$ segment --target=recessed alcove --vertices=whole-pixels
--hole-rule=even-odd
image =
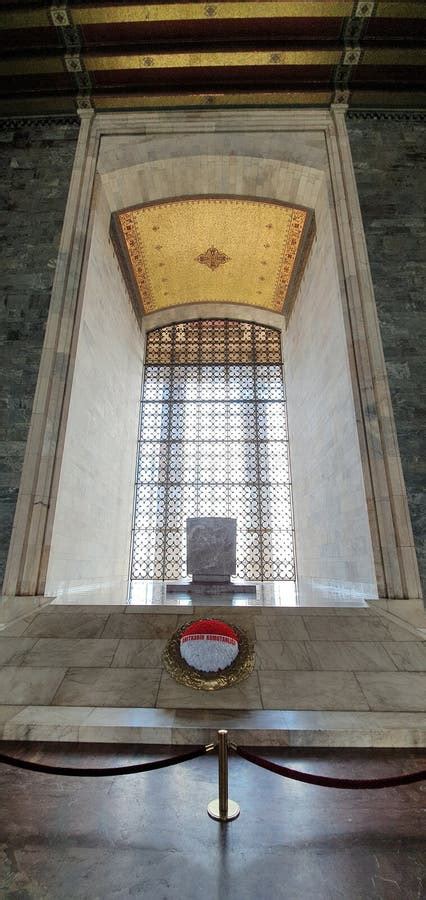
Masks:
[[[280,330],[287,391],[289,442],[292,478],[298,599],[301,604],[328,602],[354,603],[377,597],[418,597],[417,570],[389,398],[358,205],[342,113],[324,111],[254,113],[249,117],[230,113],[168,113],[83,117],[43,360],[6,579],[12,593],[40,593],[66,601],[125,603],[127,598],[139,408],[147,331],[172,323],[215,318],[258,323]],[[196,196],[254,199],[306,210],[316,225],[290,302],[279,311],[248,303],[243,291],[238,303],[233,296],[177,304],[147,311],[136,307],[110,234],[111,222],[120,210]],[[218,217],[214,248],[229,257]],[[51,421],[54,425],[50,441],[46,441]],[[37,491],[27,487],[36,478]]]
[[[223,188],[226,172],[228,187],[239,182],[243,197],[266,187],[274,190],[273,198],[292,203],[296,198],[315,213],[316,233],[292,312],[287,316],[242,303],[212,302],[174,306],[140,317],[140,329],[108,234],[114,205],[147,198],[139,186],[143,175],[147,184],[153,163],[143,163],[97,178],[80,325],[46,584],[48,595],[74,598],[96,596],[109,600],[126,599],[132,522],[134,473],[145,335],[152,324],[215,316],[253,320],[280,328],[286,377],[294,508],[298,592],[302,602],[325,599],[348,601],[378,596],[350,378],[339,281],[326,178],[322,171],[283,160],[267,160],[231,156],[219,157],[190,157],[156,161],[157,184],[163,181],[169,193],[171,183],[180,197],[185,184],[196,181],[196,191]],[[216,218],[217,245],[227,250],[226,235],[220,233],[220,217]]]

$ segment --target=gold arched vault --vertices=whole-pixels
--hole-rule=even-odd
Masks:
[[[132,298],[139,315],[189,303],[237,303],[278,312],[288,311],[298,287],[314,232],[314,213],[306,208],[272,200],[238,196],[202,196],[171,198],[116,211],[112,216],[111,233]]]

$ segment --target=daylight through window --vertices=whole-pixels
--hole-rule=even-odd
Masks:
[[[131,569],[131,580],[178,580],[186,576],[186,518],[196,516],[231,516],[237,519],[237,578],[246,581],[294,581],[294,545],[285,396],[279,331],[255,324],[223,320],[202,320],[164,327],[148,334],[139,438]]]

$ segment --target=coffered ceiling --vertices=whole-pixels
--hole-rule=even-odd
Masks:
[[[183,304],[203,302],[228,302],[260,307],[280,313],[291,304],[301,277],[313,234],[314,223],[311,211],[273,201],[238,197],[203,197],[169,199],[120,211],[112,216],[111,232],[136,309],[145,313]]]
[[[0,66],[0,115],[71,112],[78,104],[100,110],[229,105],[327,106],[332,102],[348,102],[351,107],[420,107],[425,105],[425,59],[426,3],[373,0],[307,0],[303,2],[177,2],[138,3],[112,2],[61,2],[53,3],[0,0],[0,28],[3,51]]]

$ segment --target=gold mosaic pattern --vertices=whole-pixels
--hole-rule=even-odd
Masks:
[[[332,66],[339,62],[342,53],[340,49],[288,50],[281,52],[272,52],[259,50],[239,51],[234,50],[215,52],[204,51],[200,52],[185,52],[117,55],[84,54],[83,58],[88,71],[138,70],[145,68],[173,69],[205,67],[213,68],[255,66],[304,66],[315,65]],[[32,60],[33,71],[50,71],[50,66],[56,62],[47,57],[41,60]],[[16,71],[20,61],[11,61],[7,71]]]
[[[221,265],[229,261],[229,258],[215,247],[209,247],[205,253],[201,254],[197,257],[197,261],[201,264],[206,265],[212,270],[216,269]]]
[[[254,647],[246,632],[234,625],[231,626],[238,636],[239,644],[239,652],[237,657],[231,665],[219,672],[213,673],[200,672],[188,665],[181,655],[180,650],[180,639],[183,633],[190,624],[195,624],[189,621],[183,625],[172,635],[163,653],[163,664],[168,673],[178,682],[196,690],[213,691],[228,687],[245,679],[252,673],[255,663]]]
[[[268,201],[252,199],[215,197],[173,200],[147,205],[117,213],[115,219],[121,249],[129,259],[132,276],[145,313],[183,304],[203,302],[226,302],[261,307],[278,312],[282,311],[294,269],[307,214],[306,210]],[[211,259],[218,247],[225,265],[200,265],[200,258],[210,251]]]
[[[68,7],[67,14],[74,24],[79,26],[102,24],[174,21],[181,21],[274,18],[309,18],[320,19],[349,17],[353,9],[353,0],[307,0],[296,2],[292,0],[263,0],[240,2],[231,2],[208,3],[204,2],[123,4],[100,3]],[[46,27],[52,23],[48,9],[24,8],[0,11],[0,29],[39,27]],[[401,2],[397,0],[379,0],[375,12],[376,18],[416,18],[421,19],[425,17],[425,9],[421,7],[420,0]]]
[[[154,52],[148,55],[127,54],[119,55],[83,54],[78,62],[80,72],[83,64],[88,72],[139,70],[155,68],[159,70],[208,67],[206,68],[273,66],[281,67],[335,66],[341,61],[342,52],[340,48],[328,50],[288,50],[281,52],[273,52],[256,50],[185,53],[162,53]],[[0,75],[56,74],[69,69],[69,61],[59,56],[45,56],[35,57],[8,57],[0,62]],[[391,66],[419,66],[424,62],[425,54],[421,48],[380,48],[375,47],[363,49],[362,65]],[[354,63],[359,61],[359,52],[354,58]]]
[[[277,18],[313,16],[317,17],[346,16],[350,15],[352,7],[352,0],[310,0],[303,2],[294,2],[290,0],[254,2],[248,2],[191,3],[137,4],[118,6],[107,5],[94,8],[78,8],[73,11],[73,18],[76,24],[86,24],[120,22],[161,21],[211,19]]]

